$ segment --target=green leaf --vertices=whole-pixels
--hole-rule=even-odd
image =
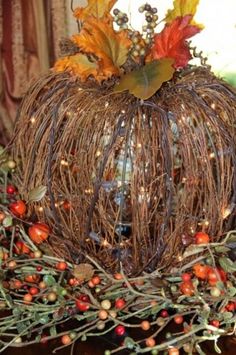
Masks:
[[[236,270],[236,262],[234,262],[230,259],[226,257],[222,257],[220,258],[219,259],[219,263],[221,267],[222,267],[224,271],[229,272],[235,272]]]
[[[204,249],[205,248],[198,245],[191,245],[189,246],[185,249],[185,250],[183,254],[183,258],[186,258],[190,256],[194,256],[193,255],[201,253]]]
[[[29,192],[28,201],[29,202],[36,202],[42,200],[45,195],[47,191],[47,187],[42,185],[40,186],[39,186],[33,189]]]
[[[126,74],[121,78],[120,83],[115,86],[114,92],[121,92],[127,90],[136,97],[144,100],[149,98],[156,93],[163,83],[171,79],[175,71],[173,64],[174,60],[169,58],[163,58],[158,61],[154,61],[147,64],[139,69]]]
[[[231,249],[225,246],[217,246],[216,245],[215,250],[217,253],[221,253],[225,254]]]
[[[224,321],[231,320],[233,316],[233,313],[231,312],[224,312],[223,315]]]
[[[135,341],[130,337],[125,337],[124,342],[125,347],[129,349],[133,349],[135,345]]]
[[[43,324],[43,325],[48,323],[49,321],[50,320],[48,315],[47,314],[42,316],[39,318],[39,323]]]
[[[13,222],[13,218],[9,215],[10,216],[6,216],[3,221],[4,222],[2,222],[4,227],[8,227],[12,226]]]
[[[236,294],[236,288],[235,287],[231,287],[227,289],[227,294],[228,292],[229,297],[234,297]]]
[[[85,335],[84,334],[81,338],[81,341],[86,341],[87,340],[87,336]]]
[[[47,285],[48,286],[53,286],[56,282],[55,278],[53,276],[49,275],[45,275],[43,278],[43,280]]]

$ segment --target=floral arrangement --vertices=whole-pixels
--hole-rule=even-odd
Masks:
[[[200,344],[209,339],[214,343],[215,351],[219,353],[218,341],[221,336],[234,335],[236,324],[236,278],[235,274],[236,268],[235,254],[236,232],[232,231],[222,237],[222,241],[218,243],[211,242],[214,238],[203,232],[197,232],[180,258],[179,263],[168,272],[163,269],[131,278],[126,277],[121,265],[120,272],[113,274],[107,272],[87,254],[87,263],[71,264],[52,255],[47,247],[47,240],[50,235],[50,230],[46,224],[32,219],[27,212],[32,201],[38,201],[45,193],[44,187],[38,187],[31,191],[27,203],[21,199],[16,186],[12,184],[10,178],[14,171],[16,164],[2,149],[0,159],[0,254],[1,271],[0,288],[0,309],[1,313],[0,324],[0,353],[9,347],[20,347],[37,343],[45,343],[53,339],[59,339],[60,344],[53,352],[70,345],[73,347],[76,341],[84,341],[91,337],[99,337],[109,333],[117,338],[117,347],[105,351],[105,355],[119,353],[126,349],[132,354],[150,353],[154,355],[164,350],[170,355],[179,355],[181,348],[186,353],[191,354],[196,351],[200,354],[204,354]],[[172,323],[176,324],[174,332],[168,331],[168,326]],[[134,330],[139,332],[138,339],[134,334]],[[161,334],[162,341],[158,340]]]
[[[203,26],[195,22],[193,18],[196,12],[199,0],[174,0],[173,9],[167,11],[166,17],[160,21],[157,8],[147,4],[140,7],[139,12],[145,14],[146,23],[141,32],[129,28],[129,20],[126,14],[117,9],[113,9],[113,16],[109,13],[117,0],[89,0],[87,6],[83,8],[78,8],[73,12],[80,25],[81,31],[77,34],[72,36],[71,43],[73,54],[58,60],[54,68],[57,72],[68,71],[79,78],[82,82],[91,77],[99,83],[112,78],[118,78],[113,91],[118,92],[126,90],[141,99],[148,99],[160,88],[162,84],[172,78],[176,70],[185,68],[192,57],[187,39],[200,32]],[[165,22],[164,28],[157,34],[154,29]],[[118,26],[118,30],[114,30],[114,23]]]

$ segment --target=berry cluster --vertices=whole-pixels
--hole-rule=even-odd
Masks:
[[[142,5],[139,9],[140,14],[141,13],[145,12],[145,18],[147,23],[148,24],[143,26],[143,32],[146,32],[146,36],[145,41],[147,44],[150,44],[154,35],[154,30],[157,25],[158,17],[157,12],[157,8],[152,8],[151,5],[147,4],[144,4],[146,5]]]
[[[139,31],[130,31],[129,36],[132,42],[132,44],[130,50],[131,55],[136,58],[138,57],[142,57],[146,55],[146,46],[141,34],[140,33]]]
[[[114,16],[115,14],[114,20],[116,24],[121,28],[119,29],[127,29],[128,27],[127,23],[128,23],[129,20],[127,14],[126,14],[122,12],[118,9],[114,9],[113,12]]]

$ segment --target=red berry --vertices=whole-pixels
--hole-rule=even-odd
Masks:
[[[14,194],[18,191],[17,190],[14,185],[7,185],[6,190],[7,194]]]
[[[99,276],[94,276],[91,280],[94,285],[96,285],[100,284],[101,280]]]
[[[79,311],[84,312],[88,311],[90,307],[90,305],[86,302],[84,302],[79,299],[77,299],[76,302],[76,307]]]
[[[195,240],[196,244],[208,244],[210,242],[210,238],[209,235],[203,232],[199,232],[197,233],[196,233],[194,237],[195,237]]]
[[[229,302],[225,307],[227,311],[232,312],[235,310],[235,306],[234,302]]]
[[[67,266],[68,266],[66,262],[58,262],[56,265],[56,269],[62,271],[66,270]]]
[[[183,294],[188,296],[192,296],[194,293],[195,292],[193,284],[191,281],[187,281],[189,282],[182,282],[180,285],[180,289]]]
[[[169,315],[168,311],[164,309],[164,310],[161,311],[161,317],[165,318],[169,317]]]
[[[38,272],[41,272],[43,268],[42,266],[37,266],[36,269]]]
[[[218,328],[220,325],[220,324],[219,320],[213,320],[209,323],[212,325],[213,325],[213,326]]]
[[[191,274],[189,273],[185,273],[181,275],[182,281],[185,282],[192,280],[191,279]]]
[[[24,242],[20,241],[16,241],[14,249],[14,252],[19,255],[22,254],[28,254],[30,253],[30,249],[29,248]]]
[[[19,217],[19,216],[23,216],[25,214],[26,210],[26,206],[25,202],[21,200],[18,200],[14,202],[9,205],[10,211],[15,215]]]
[[[34,296],[35,294],[36,296],[39,292],[39,289],[36,287],[30,287],[29,289],[29,293]]]
[[[31,240],[37,244],[41,244],[43,242],[48,238],[50,231],[50,230],[49,226],[43,223],[39,222],[37,222],[29,228],[28,232],[31,239]]]
[[[122,325],[118,325],[115,329],[115,331],[116,335],[121,336],[123,336],[125,333],[125,327]]]
[[[89,296],[85,294],[81,294],[78,298],[80,300],[84,302],[85,302],[89,303],[90,301],[90,300]]]
[[[121,298],[119,300],[118,298],[115,302],[115,307],[118,309],[122,309],[126,304],[125,300]]]

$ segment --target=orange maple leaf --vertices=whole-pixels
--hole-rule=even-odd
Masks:
[[[126,62],[131,41],[128,37],[128,34],[126,30],[123,30],[118,32],[113,29],[112,25],[106,22],[97,19],[91,16],[84,24],[80,34],[72,36],[72,39],[80,49],[84,53],[89,54],[96,58],[97,58],[101,74],[103,74],[107,79],[113,75],[120,75],[120,67]]]
[[[154,36],[154,43],[151,49],[151,55],[152,59],[169,58],[173,58],[175,62],[174,63],[174,68],[182,68],[186,66],[188,62],[192,57],[186,40],[199,32],[200,32],[200,28],[189,24],[192,20],[192,15],[188,15],[183,17],[178,17],[174,19],[172,23],[166,25],[162,31]]]
[[[94,16],[95,18],[99,19],[105,16],[109,16],[109,14],[112,8],[117,1],[118,0],[88,0],[88,5],[85,7],[80,7],[76,8],[74,12],[74,16],[78,19],[83,22],[90,16]]]
[[[97,63],[92,62],[86,57],[88,56],[79,53],[74,55],[65,57],[58,60],[56,62],[54,66],[54,70],[57,72],[62,72],[67,71],[72,73],[76,75],[80,78],[81,81],[86,81],[87,78],[91,75],[95,77],[99,76]]]

